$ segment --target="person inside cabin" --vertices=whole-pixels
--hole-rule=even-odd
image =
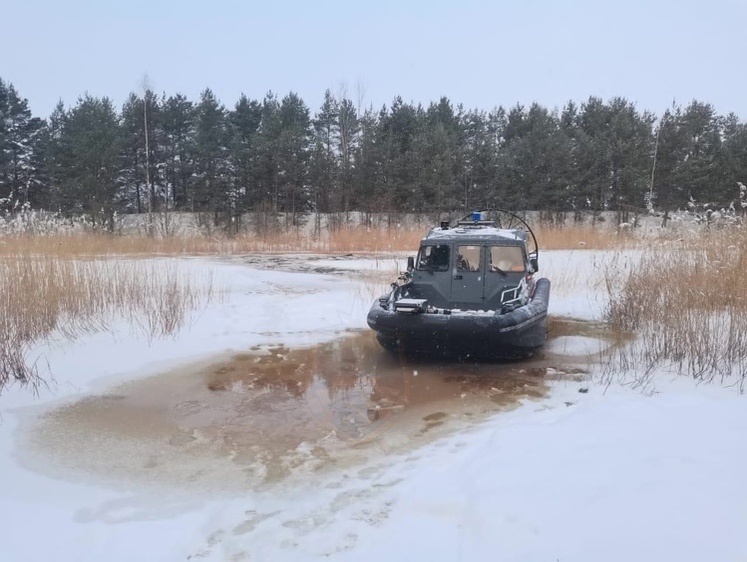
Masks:
[[[444,245],[434,247],[432,258],[432,264],[434,269],[439,270],[446,270],[449,266],[449,246]]]
[[[471,271],[470,265],[468,261],[462,254],[458,254],[457,261],[457,270],[460,271]]]
[[[482,251],[480,246],[474,245],[465,245],[457,247],[457,262],[456,260],[457,271],[464,272],[477,272],[481,270],[481,259]]]
[[[444,271],[448,270],[450,257],[448,245],[437,245],[435,246],[426,246],[421,249],[418,269],[429,271]]]
[[[525,271],[524,255],[520,247],[516,246],[493,246],[490,250],[490,271],[502,273],[513,272],[521,272]]]

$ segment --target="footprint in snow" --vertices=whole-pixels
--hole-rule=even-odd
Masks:
[[[375,488],[387,488],[392,487],[404,481],[406,479],[402,478],[397,478],[388,482],[378,483],[377,483],[372,486]]]
[[[258,524],[280,513],[280,511],[276,511],[262,514],[252,510],[245,513],[249,518],[235,527],[233,530],[233,535],[242,535],[254,530]]]
[[[300,519],[289,520],[282,523],[284,527],[300,531],[303,535],[315,530],[329,521],[326,517],[319,515],[315,515]]]
[[[347,533],[343,538],[334,550],[331,550],[321,553],[321,555],[327,557],[343,552],[347,551],[353,548],[357,543],[358,539],[358,535],[354,533]]]
[[[385,465],[380,465],[368,467],[360,470],[357,474],[359,478],[368,480],[380,475],[381,474],[391,467],[391,464],[383,464]]]
[[[224,538],[225,532],[220,529],[209,536],[206,542],[208,547],[212,548],[216,545]]]
[[[362,489],[358,490],[353,490],[340,493],[332,502],[329,509],[334,513],[351,505],[355,504],[360,500],[369,498],[375,494],[371,489]]]

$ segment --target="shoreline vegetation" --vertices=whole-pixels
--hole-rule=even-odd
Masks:
[[[220,297],[214,289],[211,274],[198,275],[180,268],[179,264],[153,260],[118,258],[94,258],[62,246],[56,237],[43,240],[15,240],[21,244],[16,247],[5,238],[0,255],[0,395],[7,385],[14,383],[30,386],[34,391],[47,382],[40,378],[35,364],[29,356],[29,349],[53,336],[72,342],[87,333],[112,331],[122,321],[151,340],[175,335],[186,324],[190,314]],[[27,243],[33,243],[34,251],[29,253]]]
[[[235,256],[260,253],[352,254],[379,259],[395,253],[416,251],[425,230],[418,224],[394,227],[340,227],[321,236],[293,232],[272,234],[159,236],[123,235],[82,231],[0,236],[0,389],[13,382],[35,386],[43,383],[27,360],[28,348],[55,333],[70,340],[94,331],[106,331],[123,318],[151,338],[173,335],[183,326],[190,313],[218,297],[211,280],[196,279],[190,272],[157,258],[197,256]],[[602,359],[607,379],[629,375],[640,381],[662,365],[696,379],[733,379],[741,391],[747,374],[747,363],[741,351],[747,347],[747,290],[743,281],[747,268],[747,239],[741,227],[709,228],[692,226],[644,232],[640,229],[538,226],[537,233],[541,250],[560,250],[607,254],[602,293],[608,304],[604,318],[612,329],[637,335],[633,341]],[[554,283],[573,282],[576,290],[594,290],[577,286],[583,271],[560,274]],[[370,283],[381,284],[380,276],[373,276]]]

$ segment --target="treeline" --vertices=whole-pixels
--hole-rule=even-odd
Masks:
[[[673,210],[693,200],[727,206],[738,196],[737,182],[747,183],[747,126],[735,114],[719,115],[709,103],[694,101],[685,107],[675,106],[658,117],[621,97],[606,101],[593,97],[582,103],[569,102],[559,111],[536,104],[489,110],[467,109],[444,98],[425,106],[397,99],[378,110],[327,91],[322,105],[314,114],[299,96],[291,92],[282,98],[270,93],[261,101],[242,96],[232,108],[225,108],[208,88],[194,102],[181,95],[131,94],[120,110],[108,99],[84,96],[69,108],[60,103],[47,120],[32,116],[27,103],[11,84],[0,80],[0,207],[10,211],[24,204],[68,214],[87,214],[97,225],[112,225],[115,213],[181,211],[207,212],[217,224],[234,224],[241,214],[252,211],[284,213],[366,211],[433,212],[484,207],[562,211],[613,211],[632,207]]]

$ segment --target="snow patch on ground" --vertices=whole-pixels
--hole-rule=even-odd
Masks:
[[[610,389],[592,388],[588,394],[579,394],[573,384],[556,390],[554,398],[565,397],[569,407],[524,408],[505,416],[498,416],[464,440],[458,454],[448,448],[432,452],[419,475],[403,486],[385,529],[368,534],[360,548],[364,555],[357,560],[381,560],[391,557],[445,560],[732,560],[745,556],[747,541],[742,531],[747,523],[747,489],[738,484],[747,455],[747,448],[739,445],[747,427],[743,398],[726,392],[687,388],[674,384],[649,398],[620,388]]]
[[[309,345],[337,337],[348,329],[363,327],[370,303],[347,278],[259,270],[197,258],[188,267],[213,269],[216,286],[228,287],[227,298],[206,308],[177,339],[149,342],[134,336],[125,325],[115,334],[94,334],[77,342],[40,345],[35,351],[54,370],[56,383],[37,398],[16,387],[0,396],[0,560],[23,561],[319,560],[543,560],[577,561],[620,560],[735,560],[747,557],[747,489],[743,484],[743,468],[747,463],[745,398],[725,387],[697,385],[683,378],[657,375],[656,393],[648,394],[622,385],[598,386],[587,382],[555,381],[550,397],[541,402],[528,401],[510,413],[499,414],[482,425],[399,456],[387,455],[384,434],[380,460],[322,477],[310,471],[306,484],[261,492],[249,490],[234,499],[207,498],[190,492],[186,481],[183,492],[143,490],[134,486],[115,490],[92,483],[55,480],[27,470],[16,460],[16,432],[24,416],[43,415],[23,406],[49,406],[128,379],[142,377],[225,353],[271,344]],[[553,280],[550,314],[599,320],[605,305],[600,283],[610,256],[599,252],[543,252],[541,272]],[[551,342],[552,351],[572,355],[597,350],[597,339],[569,336]]]

